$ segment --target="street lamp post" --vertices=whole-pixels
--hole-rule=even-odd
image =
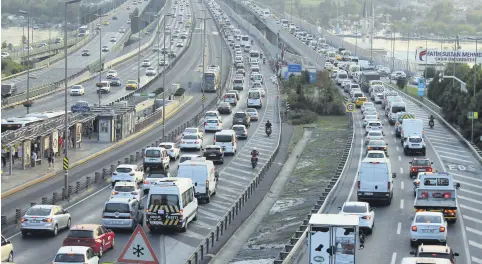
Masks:
[[[410,33],[407,33],[407,57],[406,61],[407,67],[407,73],[410,72],[409,60],[410,44]]]
[[[205,74],[204,76],[205,70],[205,52],[206,38],[205,40],[206,34],[206,21],[210,19],[205,16],[205,11],[207,10],[201,10],[203,13],[203,17],[198,19],[203,20],[203,28],[202,47],[202,61],[203,65],[202,84],[202,112],[204,112],[205,104],[204,106],[205,96]]]
[[[165,103],[166,95],[165,97],[166,91],[166,64],[166,55],[167,51],[166,46],[166,34],[167,26],[166,28],[167,21],[167,17],[171,17],[174,15],[172,14],[168,14],[164,15],[164,25],[163,52],[164,59],[163,74],[163,93],[162,91],[163,97],[163,105],[162,116],[163,120],[162,124],[162,137],[164,141],[165,139],[165,111],[166,101]],[[171,43],[169,43],[169,44],[171,48]]]
[[[65,63],[64,76],[65,80],[64,81],[64,89],[65,87],[64,96],[64,107],[65,112],[64,119],[64,141],[65,139],[64,148],[64,161],[66,160],[68,161],[68,132],[69,129],[68,124],[68,105],[67,101],[68,97],[67,68],[68,64],[67,53],[67,8],[69,4],[80,2],[82,0],[70,0],[65,2],[64,16],[64,59]],[[68,190],[68,167],[64,172],[64,186],[65,190]],[[68,197],[69,195],[68,191],[67,193]]]
[[[102,26],[99,26],[99,85],[102,81]],[[99,87],[98,94],[99,106],[101,106],[102,92],[102,91]],[[94,14],[96,15],[94,16],[99,18],[99,25],[101,25],[101,21],[102,17],[106,17],[108,15],[104,14],[105,15],[98,14]],[[99,11],[100,13],[100,8]]]
[[[27,114],[29,114],[29,109],[31,105],[30,100],[30,13],[26,11],[20,9],[18,13],[22,14],[27,15],[27,100],[25,105],[27,109]],[[23,41],[23,37],[22,39],[22,43]]]

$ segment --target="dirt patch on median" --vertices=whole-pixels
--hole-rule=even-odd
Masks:
[[[262,223],[237,255],[231,262],[236,264],[259,263],[273,263],[274,258],[278,256],[279,252],[298,228],[321,194],[323,187],[327,185],[332,177],[340,161],[349,131],[348,124],[348,116],[325,116],[319,118],[317,122],[313,124],[314,128],[312,135],[289,179],[285,185],[282,193],[278,200],[263,219]],[[296,127],[290,146],[290,150],[301,137],[296,134],[303,135],[303,125]]]

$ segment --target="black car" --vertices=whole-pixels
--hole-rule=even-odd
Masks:
[[[173,51],[171,51],[168,56],[170,58],[175,58],[176,57],[176,53]]]
[[[80,55],[85,56],[90,56],[90,51],[88,50],[82,50],[82,54]]]
[[[122,85],[121,80],[121,79],[117,77],[113,77],[110,81],[110,85],[113,86],[120,86]]]
[[[218,107],[217,109],[220,114],[231,114],[232,112],[232,108],[230,104],[231,103],[225,102],[221,102]]]
[[[219,146],[215,145],[209,145],[205,147],[203,156],[208,160],[222,164],[224,163],[224,153],[223,149]]]
[[[239,124],[244,125],[248,128],[250,127],[250,117],[248,113],[244,111],[238,111],[240,112],[236,112],[233,117],[233,125]]]
[[[113,20],[117,20],[118,19],[117,16],[113,16],[112,19]]]
[[[383,140],[370,140],[367,145],[367,153],[371,150],[377,150],[384,151],[387,155],[387,145],[385,141]]]

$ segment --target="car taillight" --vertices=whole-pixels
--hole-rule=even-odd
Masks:
[[[21,222],[28,222],[28,220],[24,218],[23,219],[22,217]]]
[[[204,122],[204,126],[208,125],[207,124],[207,122]]]
[[[46,222],[50,223],[54,220],[51,218],[45,218],[47,219],[43,219],[42,222]]]
[[[413,166],[412,171],[413,172],[417,171],[417,168],[414,168]]]
[[[420,198],[428,198],[428,192],[422,192],[420,196]]]
[[[360,189],[360,181],[358,181],[357,184],[357,188]]]
[[[428,172],[432,172],[432,168],[430,167],[428,168],[427,169]]]
[[[444,192],[444,198],[447,199],[451,198],[451,193],[450,192],[446,192],[445,194]]]
[[[370,220],[372,218],[369,216],[363,216],[362,219],[366,220]]]
[[[216,143],[216,139],[214,137],[213,142]]]
[[[368,147],[368,150],[372,150],[372,147]]]
[[[114,191],[113,190],[112,195],[116,195],[120,193],[118,191]]]
[[[411,229],[412,231],[417,232],[417,226],[412,226]]]
[[[185,141],[181,141],[181,144],[185,144]]]
[[[182,220],[183,214],[183,209],[180,209],[179,215],[180,213],[180,217]]]
[[[146,181],[145,179],[144,184],[150,184],[150,183],[147,179]]]
[[[220,126],[219,122],[218,124],[217,122],[216,126]]]
[[[390,190],[391,184],[389,181],[387,185],[388,186],[388,190]]]
[[[445,227],[442,226],[439,228],[439,232],[445,232]]]
[[[200,142],[198,141],[193,142],[196,144],[197,144]]]

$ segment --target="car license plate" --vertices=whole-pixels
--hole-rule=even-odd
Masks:
[[[150,221],[151,224],[156,225],[160,225],[163,223],[160,221]]]
[[[192,142],[188,142],[188,144],[195,144]]]
[[[209,156],[215,157],[217,155],[215,154],[210,154]]]
[[[422,172],[427,170],[425,169],[419,169],[418,171]]]
[[[364,195],[373,195],[373,193],[364,193]]]
[[[434,230],[430,229],[422,229],[422,231],[421,229],[422,233],[434,233]]]
[[[419,147],[419,144],[413,144],[412,147]]]
[[[109,223],[114,224],[122,224],[122,222],[120,221],[112,221]]]

